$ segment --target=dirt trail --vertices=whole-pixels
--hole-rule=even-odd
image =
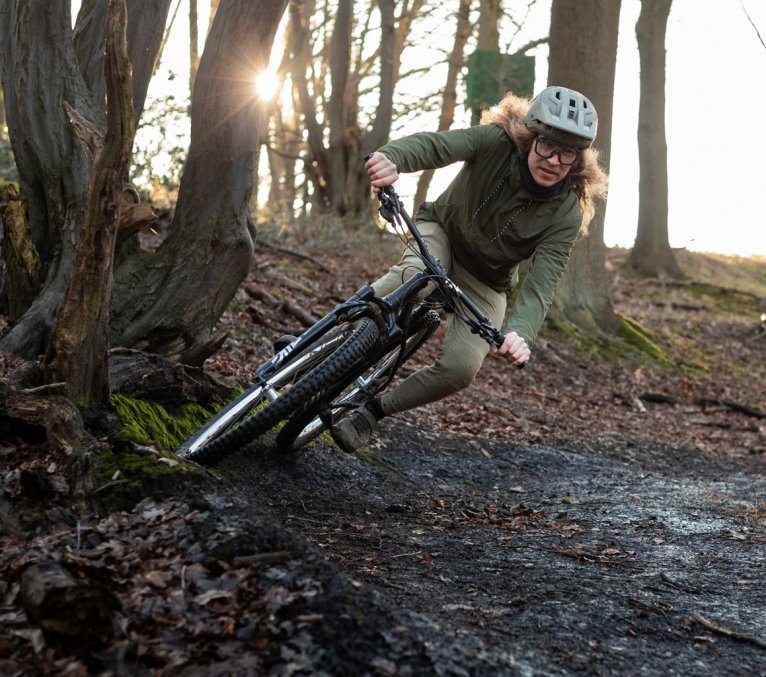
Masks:
[[[353,579],[383,594],[397,605],[426,617],[459,647],[468,642],[505,657],[493,660],[487,674],[560,674],[583,671],[592,674],[766,674],[766,593],[762,581],[766,565],[766,480],[762,461],[738,462],[673,448],[570,449],[521,446],[467,435],[439,437],[402,422],[388,421],[367,459],[353,458],[324,443],[289,459],[256,460],[242,452],[220,468],[237,474],[241,496],[255,513],[268,515],[305,539]],[[742,635],[733,639],[692,619],[695,613],[719,628]],[[483,672],[481,660],[460,663],[468,673]],[[455,665],[436,665],[435,674],[460,674]]]

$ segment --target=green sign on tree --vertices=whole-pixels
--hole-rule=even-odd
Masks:
[[[535,71],[535,57],[522,54],[503,54],[499,52],[486,50],[475,50],[468,59],[467,91],[467,108],[472,109],[474,123],[478,122],[482,110],[496,103],[507,93],[512,91],[516,95],[531,97],[533,95]]]

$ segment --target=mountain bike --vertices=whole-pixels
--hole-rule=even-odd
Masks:
[[[211,418],[176,451],[180,457],[203,463],[213,463],[280,425],[275,441],[278,450],[294,450],[302,447],[389,385],[402,364],[418,350],[441,322],[436,306],[454,313],[492,346],[501,346],[504,336],[461,289],[451,280],[446,269],[433,257],[416,225],[404,208],[396,192],[389,186],[378,191],[380,214],[423,262],[423,268],[385,297],[378,298],[370,285],[364,286],[298,337],[294,337],[256,370],[254,385]],[[425,287],[434,284],[435,291],[423,298]]]

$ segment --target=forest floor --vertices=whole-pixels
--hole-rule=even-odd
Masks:
[[[519,372],[490,356],[475,383],[458,397],[382,421],[381,433],[364,453],[349,455],[323,440],[292,456],[276,455],[267,437],[225,460],[185,488],[157,486],[152,496],[122,510],[84,510],[66,503],[67,474],[41,441],[18,440],[0,449],[2,556],[0,567],[0,674],[546,675],[700,674],[766,675],[766,369],[766,262],[676,252],[688,278],[682,283],[634,280],[619,271],[625,251],[609,251],[609,275],[615,309],[650,331],[666,359],[653,361],[624,342],[588,343],[548,327],[536,342],[529,368]],[[221,378],[245,384],[277,335],[300,332],[300,318],[327,310],[382,270],[396,253],[385,239],[368,242],[362,257],[348,246],[331,246],[302,237],[306,259],[270,245],[258,246],[256,264],[224,319],[231,337],[205,369]],[[56,618],[32,617],[33,578],[56,561],[78,582],[78,596],[59,602],[80,623],[77,632],[64,629]],[[19,461],[46,464],[48,510],[31,530],[19,507],[34,488],[20,486]],[[427,362],[439,347],[439,331],[416,359]]]

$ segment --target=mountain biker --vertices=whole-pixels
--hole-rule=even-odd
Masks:
[[[533,101],[510,94],[482,115],[480,126],[434,133],[417,133],[386,144],[371,155],[365,164],[374,191],[397,182],[399,174],[442,167],[462,160],[465,164],[447,188],[432,202],[423,203],[416,215],[417,224],[435,258],[439,259],[457,285],[465,291],[497,327],[504,323],[508,295],[515,285],[518,264],[529,258],[530,264],[505,325],[506,336],[502,345],[492,351],[519,367],[530,358],[530,348],[548,310],[578,234],[586,228],[595,211],[594,201],[605,196],[607,179],[592,145],[597,132],[597,114],[592,103],[579,92],[560,86],[546,87]],[[444,342],[435,363],[416,372],[379,397],[372,398],[331,430],[337,445],[350,452],[367,443],[383,417],[442,399],[472,384],[490,346],[454,314],[448,315]],[[391,292],[423,266],[417,255],[406,249],[402,260],[372,285],[379,297]]]

